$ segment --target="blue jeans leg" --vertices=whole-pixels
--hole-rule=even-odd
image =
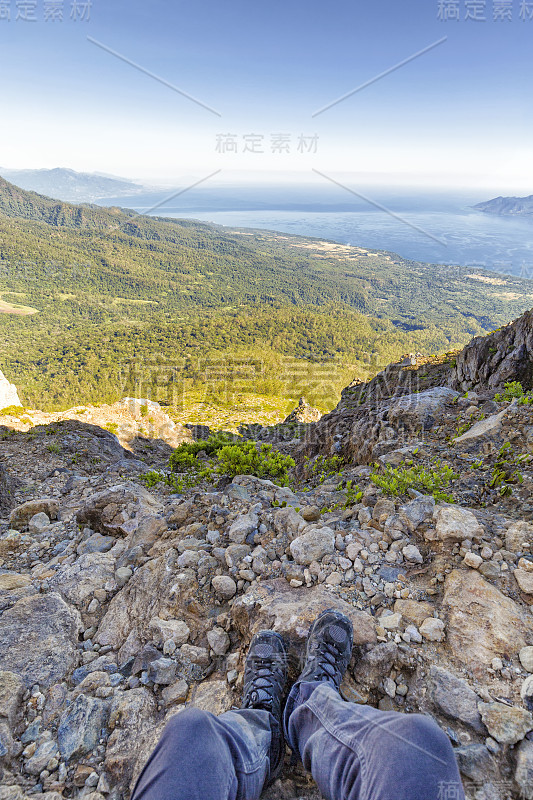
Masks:
[[[300,757],[305,768],[311,772],[326,800],[441,800],[445,797],[464,800],[464,793],[452,747],[447,737],[432,719],[423,715],[381,711],[372,707],[345,702],[328,683],[311,682],[294,685],[289,696],[284,715],[285,736],[292,748]]]
[[[227,712],[218,717],[206,711],[190,708],[179,713],[169,720],[155,749],[148,760],[135,786],[131,800],[258,800],[264,785],[270,776],[270,756],[272,733],[278,722],[266,711],[248,709]]]

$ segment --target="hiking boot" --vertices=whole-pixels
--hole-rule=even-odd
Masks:
[[[252,638],[245,664],[243,696],[242,708],[260,709],[268,711],[279,721],[281,717],[283,696],[287,677],[287,653],[283,639],[279,634],[271,631],[261,631]]]
[[[338,691],[351,658],[353,645],[353,626],[349,618],[337,610],[330,609],[321,613],[311,626],[308,636],[305,665],[296,683],[322,681],[327,682]]]
[[[245,664],[242,708],[264,710],[273,715],[274,720],[271,724],[271,742],[269,758],[269,773],[265,782],[265,787],[274,782],[282,771],[285,749],[282,722],[282,711],[284,691],[288,676],[286,647],[280,634],[270,631],[261,631],[252,638]]]

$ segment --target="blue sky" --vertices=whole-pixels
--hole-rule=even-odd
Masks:
[[[66,166],[80,170],[105,172],[170,184],[182,179],[198,179],[220,168],[224,175],[309,176],[312,168],[333,175],[367,175],[371,181],[404,184],[501,187],[501,191],[533,191],[531,140],[533,113],[527,81],[533,65],[533,19],[520,19],[523,0],[512,0],[512,21],[493,21],[494,5],[504,9],[506,0],[486,0],[486,21],[465,20],[468,0],[457,1],[461,20],[438,20],[439,0],[334,0],[328,3],[272,0],[269,4],[196,2],[93,0],[89,21],[69,19],[72,0],[64,0],[64,21],[44,22],[44,6],[52,0],[35,0],[37,22],[16,21],[17,0],[0,1],[11,6],[11,20],[0,19],[0,61],[3,77],[0,165],[13,168]],[[313,112],[446,36],[448,40],[313,119]],[[88,36],[168,81],[222,114],[218,117],[90,42]],[[243,152],[246,134],[260,135],[263,153]],[[285,133],[288,152],[271,152],[273,134]],[[216,152],[229,144],[226,134],[232,134],[237,152]],[[297,150],[301,135],[319,138],[305,141],[311,152]]]

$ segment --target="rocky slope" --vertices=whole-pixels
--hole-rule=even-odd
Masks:
[[[300,413],[270,434],[299,463],[289,488],[247,475],[177,493],[162,483],[147,491],[140,479],[150,466],[165,463],[171,444],[136,449],[138,439],[150,441],[150,431],[125,435],[120,425],[141,425],[146,418],[131,401],[105,411],[105,425],[116,414],[117,434],[98,426],[96,416],[51,420],[32,413],[32,422],[5,417],[1,435],[0,503],[0,726],[1,800],[84,798],[91,800],[126,800],[139,769],[167,719],[189,705],[220,712],[239,703],[244,657],[252,633],[270,626],[286,635],[294,678],[310,621],[324,607],[340,607],[353,618],[356,649],[342,690],[349,701],[433,715],[453,742],[469,800],[533,799],[533,516],[530,501],[533,482],[533,404],[494,400],[497,373],[503,382],[529,376],[531,315],[489,338],[473,342],[468,352],[423,361],[413,356],[391,366],[369,383],[348,387],[337,410],[315,423]],[[388,496],[370,479],[373,461],[384,471],[398,466],[437,469],[437,460],[453,468],[452,503],[413,488]],[[264,796],[271,798],[319,798],[313,783],[287,759],[284,775]],[[500,356],[487,371],[479,354],[495,347]],[[202,431],[177,430],[185,439]],[[507,358],[524,346],[522,359]],[[477,387],[464,396],[465,382]]]

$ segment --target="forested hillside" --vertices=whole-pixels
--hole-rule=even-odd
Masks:
[[[466,343],[471,337],[507,323],[533,304],[533,282],[464,268],[411,262],[389,253],[342,246],[319,240],[261,231],[234,230],[198,222],[137,216],[133,211],[67,204],[24,191],[0,178],[0,364],[19,388],[25,404],[48,408],[65,408],[77,403],[117,400],[131,387],[131,380],[161,384],[152,391],[165,401],[168,375],[180,384],[179,393],[217,380],[216,375],[237,376],[240,389],[248,382],[254,389],[293,398],[306,389],[312,401],[323,407],[335,405],[337,392],[356,374],[364,377],[404,352],[416,350],[426,353],[451,350]]]

